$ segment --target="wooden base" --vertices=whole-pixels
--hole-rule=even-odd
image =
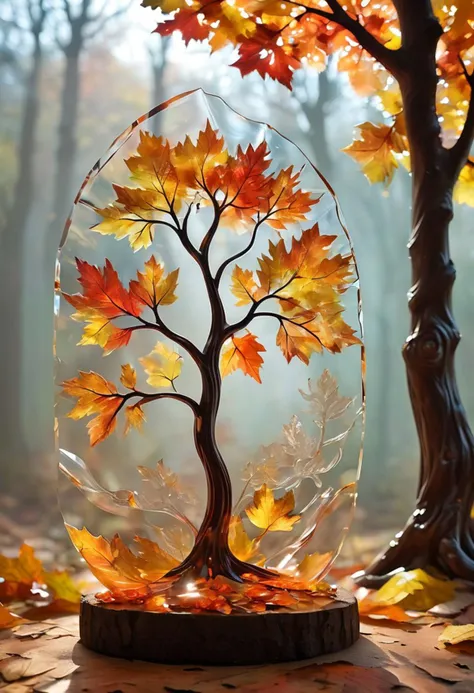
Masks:
[[[347,648],[359,638],[359,620],[357,602],[353,595],[343,590],[338,590],[339,601],[335,601],[322,608],[310,611],[274,611],[254,614],[172,613],[146,612],[137,607],[104,604],[89,596],[82,598],[80,617],[80,635],[82,644],[91,650],[110,656],[172,664],[196,664],[229,665],[257,664],[305,659]]]

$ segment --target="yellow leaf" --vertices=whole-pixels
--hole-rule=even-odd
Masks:
[[[128,388],[133,390],[136,385],[136,371],[130,364],[126,364],[121,366],[121,375],[120,380],[123,385]]]
[[[48,588],[49,588],[53,591],[55,599],[61,600],[75,604],[79,603],[81,598],[81,594],[71,577],[67,571],[53,571],[44,574],[44,581]]]
[[[439,636],[438,641],[443,644],[454,645],[462,642],[474,640],[474,624],[466,624],[464,625],[448,625]]]
[[[289,515],[294,509],[295,501],[293,491],[288,491],[282,498],[275,500],[273,493],[265,483],[259,490],[255,491],[253,502],[245,511],[250,521],[256,526],[266,531],[291,531],[295,523],[299,521],[300,515]]]
[[[163,387],[171,387],[175,379],[180,375],[182,367],[182,357],[176,352],[170,349],[163,342],[157,342],[152,352],[147,356],[139,359],[149,377],[146,382],[156,388]]]
[[[299,579],[310,582],[314,580],[317,580],[326,568],[333,557],[333,552],[306,554],[302,560],[298,565],[296,573],[296,577]]]
[[[142,426],[146,419],[144,412],[139,404],[131,405],[126,407],[125,414],[126,417],[125,434],[127,434],[132,426],[134,428],[140,430]]]
[[[232,282],[231,291],[237,299],[236,306],[244,306],[254,301],[257,288],[253,272],[250,270],[244,270],[237,265],[236,265],[232,273]]]
[[[263,363],[263,359],[259,353],[266,351],[265,347],[258,342],[256,336],[249,332],[242,337],[233,336],[224,346],[222,350],[220,362],[220,371],[223,378],[238,369],[242,370],[245,375],[248,375],[261,384],[260,369]]]
[[[148,585],[164,576],[169,570],[177,565],[178,561],[168,554],[160,549],[158,545],[147,539],[135,536],[135,541],[138,547],[137,554],[133,553],[116,534],[110,542],[102,536],[97,537],[88,532],[87,528],[80,530],[69,525],[65,525],[74,545],[86,562],[94,575],[107,589],[114,593],[132,590],[135,596],[146,594]]]
[[[41,561],[35,556],[34,549],[26,544],[22,544],[17,558],[9,558],[0,554],[0,577],[6,582],[11,582],[29,584],[33,582],[37,582],[41,583],[43,578],[43,569]]]
[[[464,166],[455,185],[454,192],[454,200],[459,203],[474,207],[474,160],[472,163]]]
[[[153,309],[160,305],[170,305],[176,301],[177,297],[175,293],[178,281],[179,269],[177,269],[165,276],[163,264],[159,263],[152,254],[149,260],[144,264],[145,272],[137,272],[137,280],[130,281],[130,290],[142,303]]]
[[[385,182],[387,184],[391,182],[394,173],[399,164],[395,154],[403,155],[408,148],[406,141],[396,130],[393,126],[380,124],[378,125],[366,122],[358,126],[359,138],[343,150],[360,164],[363,172],[371,183]]]
[[[172,160],[178,175],[180,182],[193,189],[196,189],[196,181],[203,183],[207,182],[208,176],[217,165],[226,163],[228,154],[224,147],[224,141],[223,137],[218,137],[208,119],[205,130],[199,132],[195,145],[188,135],[183,143],[178,143],[174,148],[172,152]]]
[[[396,574],[381,588],[372,596],[372,600],[375,604],[384,605],[392,605],[397,604],[407,610],[422,611],[427,611],[438,604],[450,601],[455,597],[454,582],[433,577],[421,569],[416,569],[411,571]]]
[[[237,516],[233,516],[231,519],[229,529],[229,547],[236,558],[243,561],[248,561],[255,557],[258,547],[255,540],[251,540],[244,528],[243,523],[241,518]]]

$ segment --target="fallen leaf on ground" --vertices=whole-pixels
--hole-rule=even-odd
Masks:
[[[438,639],[439,642],[445,645],[454,645],[462,642],[474,640],[474,624],[467,624],[463,625],[448,625],[440,635]]]
[[[382,587],[377,591],[368,595],[366,609],[370,603],[379,606],[388,606],[397,605],[405,610],[416,611],[427,611],[436,605],[454,600],[455,592],[455,586],[453,582],[436,578],[420,569],[402,572],[395,575]]]

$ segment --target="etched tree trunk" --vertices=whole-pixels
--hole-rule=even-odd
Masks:
[[[453,188],[464,160],[455,156],[456,152],[443,147],[436,109],[437,81],[435,51],[442,29],[432,13],[430,0],[423,0],[415,10],[408,0],[397,0],[396,5],[399,13],[406,56],[406,65],[400,83],[411,155],[413,198],[412,229],[409,248],[412,265],[412,287],[409,293],[411,332],[403,348],[410,396],[420,443],[421,466],[416,508],[404,529],[390,546],[365,572],[362,584],[378,585],[392,570],[433,567],[448,575],[472,580],[474,576],[474,546],[471,536],[470,512],[474,499],[474,441],[459,394],[454,371],[454,357],[460,336],[452,315],[451,296],[456,273],[449,252],[449,225],[453,216]]]

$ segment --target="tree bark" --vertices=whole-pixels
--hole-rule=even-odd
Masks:
[[[4,362],[9,366],[0,369],[0,388],[8,405],[3,409],[0,421],[1,458],[6,473],[2,477],[2,491],[7,492],[13,490],[18,480],[18,466],[14,463],[26,456],[22,432],[20,390],[21,374],[21,312],[22,288],[22,261],[26,228],[35,195],[34,176],[34,160],[39,112],[39,84],[42,60],[41,34],[42,23],[33,30],[34,49],[31,58],[31,66],[25,84],[25,96],[19,142],[18,175],[14,191],[13,204],[9,211],[1,240],[2,276],[3,289],[0,293],[0,310],[4,323],[9,328],[2,332],[3,352]],[[25,479],[25,468],[23,464],[21,478]]]
[[[474,499],[474,441],[459,394],[454,371],[454,357],[460,336],[452,315],[451,295],[456,273],[449,252],[449,225],[453,216],[453,188],[458,172],[452,165],[452,153],[442,146],[440,127],[436,112],[436,93],[437,81],[435,51],[442,29],[434,17],[429,0],[420,0],[415,9],[411,0],[397,0],[396,4],[400,19],[406,63],[404,76],[400,81],[411,154],[413,197],[412,232],[409,244],[413,286],[409,293],[411,332],[403,348],[410,396],[420,443],[421,466],[416,508],[404,529],[367,570],[359,583],[375,587],[396,569],[435,568],[452,577],[474,580],[474,545],[472,540],[470,514]]]
[[[74,168],[77,150],[77,143],[76,136],[78,116],[79,82],[79,58],[82,47],[82,38],[73,36],[70,43],[65,50],[66,62],[61,99],[61,112],[58,137],[57,162],[55,179],[52,226],[58,234],[65,223],[72,203],[71,196]]]

